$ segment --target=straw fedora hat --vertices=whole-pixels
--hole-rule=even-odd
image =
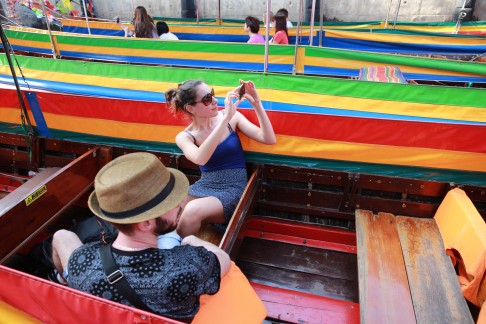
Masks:
[[[175,208],[187,195],[189,183],[187,177],[179,170],[168,168],[154,155],[150,153],[132,153],[117,158],[110,162],[101,169],[95,177],[94,190],[89,197],[88,204],[91,211],[99,217],[110,222],[123,224],[136,223],[156,218]]]

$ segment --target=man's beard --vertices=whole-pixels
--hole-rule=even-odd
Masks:
[[[156,227],[153,232],[156,236],[166,234],[173,231],[177,228],[177,224],[175,224],[171,225],[167,223],[167,221],[159,217],[155,219],[156,223]]]

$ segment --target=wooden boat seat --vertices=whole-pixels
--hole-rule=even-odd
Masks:
[[[472,323],[472,318],[457,281],[454,269],[446,253],[435,221],[431,219],[397,216],[387,213],[374,214],[370,211],[356,210],[356,223],[358,254],[358,268],[360,299],[360,319],[362,323]]]

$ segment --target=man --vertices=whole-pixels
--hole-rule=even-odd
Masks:
[[[175,230],[182,211],[182,204],[188,190],[188,180],[182,172],[164,166],[155,155],[148,153],[132,153],[120,157],[112,161],[102,168],[95,178],[95,189],[89,198],[88,203],[90,210],[99,217],[113,224],[120,231],[111,248],[111,253],[117,266],[146,309],[154,313],[180,320],[190,320],[199,309],[199,296],[205,294],[214,294],[219,290],[221,277],[227,272],[231,264],[228,255],[213,244],[203,241],[192,235],[185,238],[180,246],[163,250],[157,248],[157,236]],[[121,290],[112,279],[108,280],[101,257],[102,242],[82,244],[75,233],[65,230],[60,230],[53,235],[53,262],[70,287],[124,304],[135,306]]]

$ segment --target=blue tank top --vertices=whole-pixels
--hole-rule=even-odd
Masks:
[[[233,129],[230,134],[226,139],[219,143],[212,155],[208,161],[205,165],[199,167],[201,171],[213,171],[229,169],[242,168],[246,168],[246,163],[241,143],[237,133]]]

